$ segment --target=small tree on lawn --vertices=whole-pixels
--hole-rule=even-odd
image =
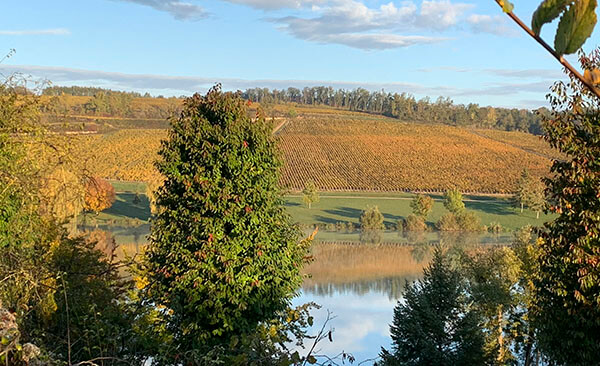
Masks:
[[[382,230],[385,228],[384,223],[384,218],[377,206],[372,206],[363,211],[360,217],[360,225],[361,231],[360,238],[361,242],[376,244],[381,242],[382,238]]]
[[[527,203],[531,210],[536,211],[536,218],[539,219],[540,213],[545,207],[546,203],[545,194],[545,186],[541,181],[537,180],[531,183],[530,193],[528,198]]]
[[[302,280],[300,271],[307,248],[306,242],[299,242],[299,231],[292,223],[283,206],[282,194],[278,186],[281,163],[272,133],[272,127],[259,112],[256,119],[250,118],[245,102],[237,94],[221,92],[220,87],[214,87],[204,96],[197,94],[185,100],[183,110],[179,118],[173,121],[167,140],[163,142],[157,167],[165,179],[155,195],[158,208],[152,227],[151,240],[146,256],[147,291],[149,303],[161,308],[162,319],[170,335],[170,350],[163,353],[164,363],[196,364],[200,361],[194,356],[216,347],[231,347],[232,342],[256,331],[259,324],[273,319],[287,308]],[[192,349],[198,353],[184,353]]]
[[[310,180],[308,181],[307,181],[303,190],[302,189],[303,198],[303,202],[307,205],[310,210],[312,203],[316,203],[319,202],[320,197],[314,181]]]
[[[457,189],[450,189],[446,191],[444,203],[445,208],[452,213],[456,215],[461,214],[465,209],[465,205],[463,201],[463,197],[461,192]]]
[[[439,247],[434,250],[432,262],[424,271],[424,278],[412,284],[407,283],[404,300],[399,302],[394,310],[393,322],[390,328],[393,342],[391,352],[384,348],[381,353],[381,365],[389,366],[404,365],[486,365],[485,337],[480,327],[481,317],[470,308],[468,294],[464,286],[460,273],[452,269]]]
[[[410,206],[414,214],[423,218],[426,219],[432,209],[433,205],[433,200],[430,196],[423,194],[419,194],[414,197],[415,198],[411,201]]]
[[[95,177],[89,179],[86,185],[85,196],[85,203],[84,208],[95,213],[97,216],[101,210],[102,211],[111,207],[116,199],[116,194],[113,186],[107,181],[101,178]]]
[[[516,200],[520,205],[520,212],[523,213],[524,207],[528,202],[530,198],[532,185],[531,177],[528,170],[524,169],[521,173],[517,186],[516,196]]]

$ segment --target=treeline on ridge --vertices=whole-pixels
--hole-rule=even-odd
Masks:
[[[306,87],[301,90],[293,87],[281,90],[264,88],[247,89],[241,96],[253,102],[266,103],[294,103],[308,105],[322,105],[362,112],[379,114],[409,122],[414,121],[429,123],[437,123],[458,126],[468,126],[497,129],[509,131],[520,131],[535,134],[542,134],[541,121],[541,115],[547,115],[549,111],[545,108],[541,108],[534,112],[524,109],[513,109],[490,107],[482,107],[477,104],[471,103],[467,105],[456,104],[449,98],[440,97],[434,102],[428,97],[417,100],[413,95],[406,93],[390,93],[383,90],[371,92],[363,88],[358,88],[353,90],[335,89],[331,87],[317,86]]]
[[[316,86],[300,89],[292,87],[285,89],[251,88],[241,93],[243,98],[263,105],[293,103],[303,105],[327,106],[340,109],[377,114],[395,118],[408,122],[433,123],[457,126],[486,128],[510,131],[521,131],[538,135],[542,134],[541,117],[549,112],[545,107],[537,110],[499,108],[488,106],[483,107],[473,103],[465,104],[456,104],[449,98],[440,97],[434,101],[428,97],[417,99],[409,93],[390,93],[383,90],[371,92],[363,88],[358,88],[353,90],[335,89],[330,86]],[[49,98],[45,112],[56,115],[75,115],[154,119],[165,119],[178,113],[181,107],[181,98],[152,97],[149,93],[125,92],[93,87],[69,86],[54,86],[44,89],[42,94]]]

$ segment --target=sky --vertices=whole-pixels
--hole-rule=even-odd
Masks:
[[[85,85],[177,96],[203,92],[219,81],[227,91],[255,87],[282,88],[324,85],[347,89],[361,88],[411,93],[417,97],[449,97],[457,103],[474,103],[504,107],[535,108],[546,104],[545,97],[552,83],[564,77],[559,63],[504,15],[494,0],[383,0],[30,0],[3,0],[0,15],[0,55],[15,49],[15,55],[0,62],[0,72],[4,75],[20,72],[34,79],[45,79],[56,85]],[[528,24],[539,0],[514,0],[516,13]],[[596,29],[583,48],[588,51],[600,46],[600,30]],[[557,22],[544,27],[542,37],[552,44]]]

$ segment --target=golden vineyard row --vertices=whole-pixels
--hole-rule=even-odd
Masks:
[[[548,174],[550,161],[545,143],[533,135],[504,132],[486,138],[488,131],[473,130],[437,125],[423,125],[394,122],[351,119],[347,116],[338,118],[330,116],[289,120],[277,136],[285,162],[282,173],[282,184],[292,190],[300,190],[308,180],[313,180],[320,190],[419,191],[442,191],[450,187],[456,187],[465,192],[496,193],[508,193],[513,191],[521,171],[526,166],[535,177]],[[112,134],[89,136],[78,136],[79,154],[84,158],[91,173],[103,177],[120,180],[149,181],[157,178],[157,173],[153,165],[161,140],[167,136],[164,130],[136,130],[120,130]]]

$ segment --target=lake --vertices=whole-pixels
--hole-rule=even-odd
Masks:
[[[383,244],[360,244],[358,233],[346,233],[326,232],[318,233],[312,248],[313,261],[305,267],[305,279],[299,295],[293,302],[295,306],[310,302],[318,303],[322,308],[311,311],[315,321],[313,333],[318,332],[330,313],[333,318],[326,325],[326,330],[333,329],[333,343],[326,340],[318,344],[318,353],[332,357],[344,352],[351,353],[357,360],[356,364],[364,360],[363,365],[371,365],[382,347],[389,348],[391,341],[389,334],[389,325],[392,320],[394,307],[401,298],[406,283],[419,279],[431,256],[433,245],[441,243],[450,248],[462,248],[483,245],[504,245],[511,242],[513,234],[505,233],[497,235],[485,234],[460,234],[446,235],[438,233],[402,234],[392,231],[383,233]],[[135,227],[115,227],[105,226],[98,228],[111,232],[120,248],[131,254],[137,252],[146,244],[149,224]]]

